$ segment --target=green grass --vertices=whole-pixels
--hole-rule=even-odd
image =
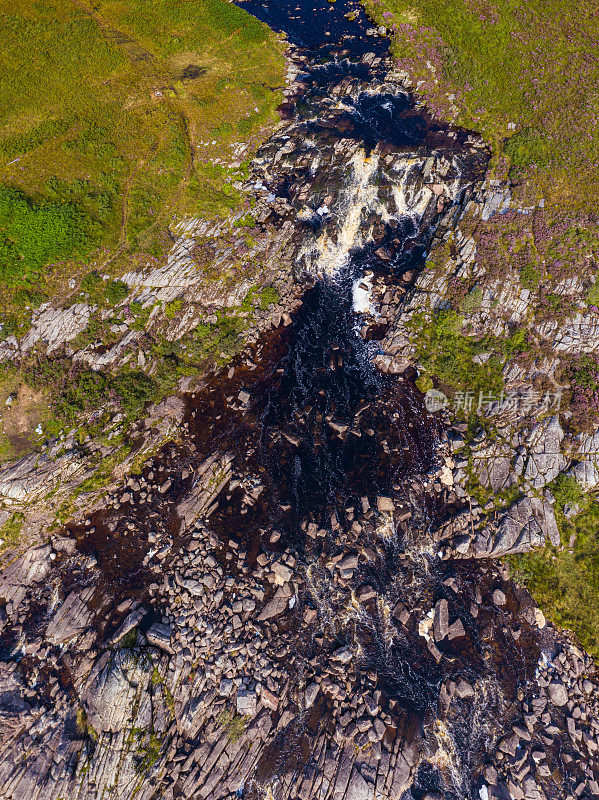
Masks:
[[[146,772],[157,760],[159,756],[162,743],[161,740],[155,732],[151,732],[148,741],[142,746],[138,752],[138,758],[137,767],[140,772]]]
[[[232,184],[243,175],[244,167],[225,166],[231,159],[231,146],[241,139],[257,145],[262,127],[274,120],[283,80],[282,46],[264,24],[224,0],[181,1],[135,0],[100,2],[93,6],[71,0],[18,0],[0,10],[0,42],[2,46],[0,86],[0,310],[10,308],[15,285],[41,287],[51,299],[68,295],[68,280],[90,270],[80,267],[81,258],[97,261],[93,266],[118,278],[118,269],[127,268],[127,255],[141,253],[160,258],[169,243],[164,231],[174,215],[188,212],[208,216],[225,213],[241,200]]]
[[[245,731],[247,720],[242,716],[237,714],[231,710],[228,710],[221,712],[217,718],[217,724],[223,725],[227,733],[229,741],[234,742],[238,741]]]
[[[580,500],[579,491],[565,480],[554,491],[558,507],[558,522],[560,526],[563,546],[560,550],[549,546],[539,551],[510,557],[509,561],[515,575],[524,582],[547,617],[556,624],[572,630],[589,653],[599,662],[599,503],[593,501],[572,521],[567,521],[559,510],[560,503]],[[571,549],[569,545],[571,535],[575,537]]]
[[[2,234],[0,240],[0,281],[8,283],[24,276],[36,277],[39,270],[47,263],[82,254],[89,248],[91,241],[87,219],[72,202],[44,203],[36,204],[19,191],[5,186],[0,186],[0,230]]]
[[[599,184],[599,135],[597,126],[599,63],[595,57],[598,28],[596,3],[568,0],[436,0],[364,0],[375,16],[391,28],[394,23],[393,48],[397,59],[421,84],[418,91],[427,99],[429,106],[447,120],[454,117],[453,106],[457,108],[456,122],[480,132],[493,144],[496,155],[506,157],[515,171],[524,172],[537,190],[558,203],[592,208]]]
[[[23,513],[19,512],[16,512],[8,519],[0,529],[0,539],[2,539],[2,544],[0,544],[0,549],[10,546],[17,543],[22,528],[24,517]]]
[[[418,361],[422,368],[420,382],[422,388],[427,389],[435,382],[444,391],[453,394],[457,391],[473,391],[474,407],[478,401],[479,392],[499,394],[502,384],[500,363],[498,357],[494,355],[484,364],[473,363],[474,356],[486,349],[488,343],[465,336],[461,331],[464,318],[454,308],[438,312],[429,319],[422,314],[415,315],[411,323]]]

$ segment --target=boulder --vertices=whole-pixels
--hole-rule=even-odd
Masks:
[[[281,615],[287,610],[290,598],[293,596],[293,591],[288,583],[276,590],[274,597],[267,603],[258,616],[258,621],[266,621]]]
[[[377,508],[379,512],[393,512],[395,507],[392,499],[388,497],[383,496],[379,496],[376,498]]]
[[[131,726],[133,713],[142,690],[147,686],[148,677],[141,665],[142,661],[129,649],[120,649],[111,653],[107,653],[100,657],[93,668],[82,696],[82,701],[86,712],[88,724],[97,732],[119,732]]]
[[[362,776],[358,770],[354,768],[345,796],[345,800],[371,800],[374,795],[374,786],[366,781]]]
[[[565,705],[568,701],[568,693],[566,688],[563,684],[556,682],[551,682],[548,687],[548,691],[551,702],[556,706],[560,707]]]
[[[169,626],[159,623],[154,623],[145,634],[149,644],[158,648],[172,655],[174,652],[171,646],[171,642],[172,632]]]
[[[599,484],[599,432],[591,435],[583,434],[578,439],[579,449],[578,454],[579,462],[569,472],[576,480],[584,491],[589,491],[595,489]]]
[[[567,459],[561,452],[561,445],[564,435],[557,416],[552,417],[536,424],[529,435],[525,445],[529,453],[523,473],[523,478],[535,489],[541,488],[552,481],[567,466]]]
[[[305,709],[307,710],[312,707],[318,695],[319,691],[319,687],[317,683],[313,682],[306,687],[304,694],[304,701]]]
[[[255,691],[240,690],[237,695],[236,704],[237,713],[246,716],[251,717],[255,716],[257,709],[257,699]]]
[[[0,575],[0,598],[7,603],[12,603],[14,610],[19,606],[27,591],[27,587],[45,579],[51,570],[51,548],[48,544],[41,547],[32,548],[5,568]]]
[[[94,586],[86,589],[72,591],[53,616],[46,630],[46,640],[53,645],[62,644],[83,632],[89,625],[93,615],[87,604],[91,599],[94,593]]]
[[[447,636],[449,629],[449,612],[447,600],[441,599],[435,605],[433,621],[433,632],[435,641],[438,642],[442,641]]]

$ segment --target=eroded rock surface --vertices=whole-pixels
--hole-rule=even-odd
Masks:
[[[360,64],[336,63],[326,81],[305,53],[294,52],[295,74],[308,74],[289,88],[288,99],[298,110],[257,153],[249,180],[263,234],[254,250],[288,276],[287,305],[266,314],[249,347],[232,364],[159,406],[137,432],[143,458],[129,477],[126,468],[58,533],[5,566],[0,577],[0,798],[39,800],[221,798],[329,800],[591,798],[599,795],[599,693],[595,665],[570,637],[555,629],[496,559],[559,540],[548,484],[567,469],[587,488],[596,485],[595,436],[582,437],[568,454],[557,414],[522,423],[506,413],[493,440],[482,430],[466,443],[467,426],[428,412],[414,381],[410,320],[424,308],[443,307],[449,278],[425,269],[423,257],[451,231],[457,245],[451,256],[455,276],[472,268],[476,246],[458,227],[467,212],[486,220],[509,209],[508,188],[483,181],[486,153],[474,136],[434,125],[422,115],[383,56],[362,52]],[[200,238],[219,239],[221,224],[184,221],[167,265],[126,276],[143,300],[204,292],[197,256]],[[87,468],[73,440],[56,448],[56,459],[34,457],[2,472],[0,490],[10,503],[23,501]],[[105,353],[90,345],[76,356],[99,368],[138,340],[132,330]],[[506,504],[481,506],[467,490],[471,472],[492,493],[513,492]],[[501,296],[515,323],[525,315],[529,295],[507,281]],[[222,279],[213,302],[239,302],[250,284]],[[240,253],[220,243],[212,254],[223,271]],[[174,321],[178,336],[195,323],[188,317]],[[490,315],[490,324],[505,327],[504,317]],[[496,309],[489,293],[480,307]]]

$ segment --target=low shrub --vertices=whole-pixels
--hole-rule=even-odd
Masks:
[[[18,190],[5,186],[0,186],[0,282],[11,283],[22,277],[38,271],[51,261],[61,260],[84,253],[90,246],[89,222],[76,205],[70,202],[52,202],[37,204]]]

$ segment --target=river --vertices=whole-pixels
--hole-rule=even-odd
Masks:
[[[465,512],[469,502],[446,477],[448,417],[428,412],[412,366],[407,369],[383,351],[382,341],[392,330],[432,247],[456,224],[485,173],[489,154],[475,135],[434,120],[394,75],[387,36],[368,21],[361,6],[313,0],[262,3],[250,0],[241,6],[288,37],[296,77],[281,112],[286,122],[257,152],[249,181],[256,191],[285,206],[291,225],[297,304],[289,318],[181,399],[180,438],[163,447],[80,524],[66,526],[53,553],[38,552],[44,579],[22,593],[26,604],[5,629],[1,652],[10,675],[22,674],[31,704],[17,705],[33,736],[25,745],[12,729],[2,762],[34,798],[236,798],[288,800],[445,800],[567,797],[586,769],[565,721],[563,704],[547,700],[545,687],[560,680],[574,693],[576,654],[536,613],[531,599],[495,561],[458,558],[439,536],[443,523]],[[267,215],[272,230],[283,223]]]

